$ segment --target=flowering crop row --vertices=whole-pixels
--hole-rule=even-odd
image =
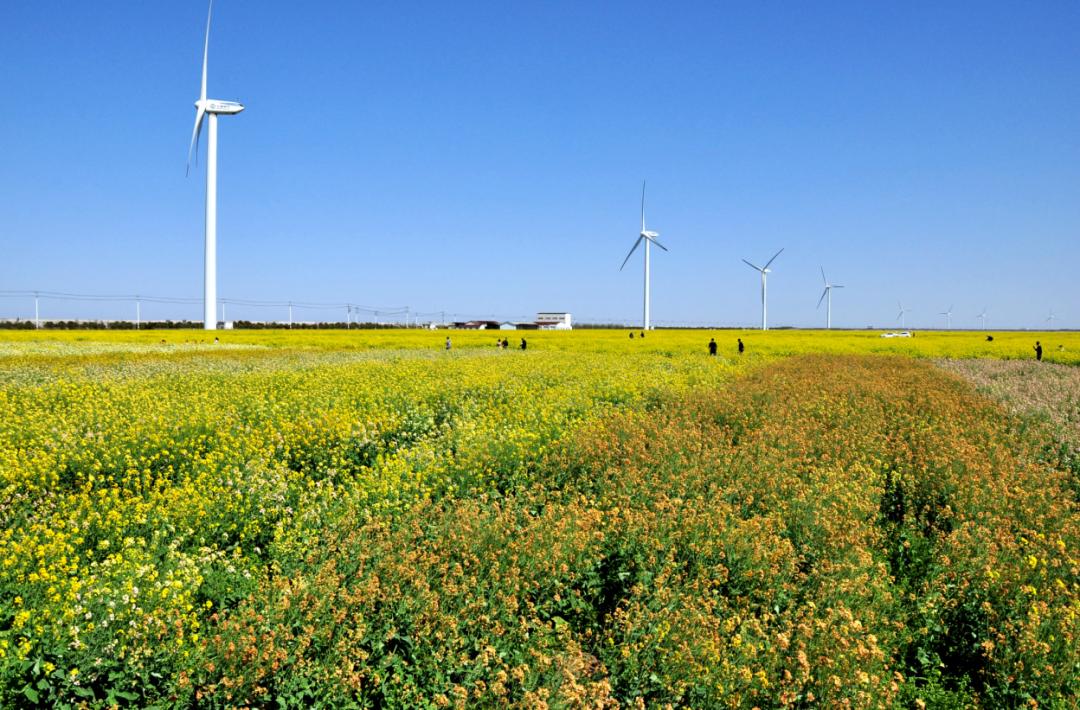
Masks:
[[[630,340],[628,330],[523,331],[429,330],[409,330],[333,331],[216,331],[213,335],[202,331],[49,331],[8,331],[0,335],[0,360],[9,359],[24,364],[47,363],[49,367],[67,372],[99,364],[108,365],[122,358],[125,363],[230,357],[239,351],[277,349],[333,352],[438,351],[449,335],[454,350],[494,348],[495,338],[507,338],[513,350],[524,337],[532,349],[621,356],[629,353],[665,355],[705,354],[709,338],[716,337],[721,357],[735,357],[738,338],[744,341],[749,356],[773,357],[808,353],[905,355],[919,357],[1034,359],[1034,342],[1041,341],[1046,361],[1080,365],[1080,333],[1072,331],[1036,332],[1018,331],[992,332],[993,341],[983,331],[917,331],[912,338],[881,338],[881,331],[801,330],[658,330]]]
[[[1045,442],[957,380],[903,358],[777,357],[802,352],[1024,357],[1029,334],[1001,336],[992,344],[967,334],[921,335],[903,344],[860,333],[741,333],[749,352],[739,359],[724,333],[720,358],[705,355],[706,332],[656,332],[630,340],[625,332],[526,333],[527,352],[495,350],[493,333],[451,332],[453,350],[443,351],[444,333],[221,333],[216,345],[202,333],[14,334],[0,345],[0,704],[185,704],[466,705],[686,704],[698,706],[826,703],[865,706],[951,698],[995,704],[1061,699],[1078,692],[1075,480],[1043,464]],[[1061,360],[1079,343],[1062,334]]]
[[[212,614],[239,601],[291,551],[309,549],[315,533],[342,512],[386,520],[418,499],[511,489],[528,477],[550,444],[578,424],[616,408],[645,406],[669,392],[699,384],[714,386],[730,377],[732,365],[695,357],[663,359],[631,352],[614,368],[597,353],[469,351],[381,352],[153,345],[116,352],[61,341],[27,347],[7,357],[0,397],[0,498],[4,517],[0,537],[0,704],[86,699],[95,702],[169,697],[179,680],[176,670],[196,658]]]
[[[383,520],[343,520],[257,585],[248,600],[216,618],[200,665],[185,679],[198,700],[258,704],[281,696],[299,704],[379,706],[592,706],[795,707],[819,702],[827,707],[1068,705],[1080,692],[1080,520],[1066,474],[1038,464],[1037,448],[999,407],[929,365],[901,359],[805,357],[775,363],[719,389],[690,393],[658,409],[625,411],[584,427],[548,457],[532,483],[511,495],[422,502],[391,526]]]

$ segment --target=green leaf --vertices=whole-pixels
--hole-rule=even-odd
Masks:
[[[37,703],[39,700],[39,693],[31,686],[28,685],[23,688],[23,694],[33,703]]]

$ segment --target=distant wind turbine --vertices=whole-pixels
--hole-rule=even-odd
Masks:
[[[945,316],[946,322],[946,330],[951,330],[951,319],[953,308],[952,304],[946,311],[939,313],[939,315]]]
[[[898,301],[899,312],[897,318],[897,319],[901,321],[901,327],[906,330],[906,314],[911,310],[905,308],[902,303]]]
[[[827,279],[822,266],[821,268],[821,272],[824,284],[824,290],[817,304],[817,308],[819,308],[823,300],[827,299],[827,329],[831,329],[831,292],[833,288],[843,288],[844,286],[837,284],[830,284]]]
[[[654,244],[665,251],[669,250],[657,241],[658,233],[654,231],[647,231],[645,223],[645,181],[643,181],[641,206],[641,230],[637,239],[620,267],[621,271],[639,245],[644,241],[644,296],[643,319],[643,330],[651,330],[650,313],[650,245]]]
[[[1057,317],[1051,309],[1047,318],[1046,317],[1046,322],[1049,323],[1049,326],[1052,330],[1054,321]]]
[[[770,264],[785,250],[782,248],[770,259],[766,263],[764,267],[759,267],[743,258],[742,261],[752,268],[760,272],[761,278],[762,310],[762,331],[767,330],[767,274],[771,272],[769,268]]]
[[[204,292],[204,330],[215,330],[217,325],[216,240],[217,168],[217,116],[235,114],[245,110],[241,103],[207,99],[207,80],[208,46],[213,0],[210,0],[203,57],[201,89],[199,99],[195,102],[196,114],[188,158],[189,172],[193,153],[197,161],[198,144],[204,117],[209,116],[207,157],[206,200],[205,215]]]
[[[981,313],[976,317],[980,319],[980,328],[985,330],[986,324],[987,313],[987,309],[984,305],[984,308]]]

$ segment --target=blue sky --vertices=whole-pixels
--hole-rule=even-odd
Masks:
[[[834,325],[892,327],[900,299],[912,310],[908,325],[943,326],[941,311],[954,304],[954,326],[973,326],[984,305],[997,327],[1038,327],[1052,308],[1061,327],[1080,327],[1080,4],[1074,2],[614,3],[286,3],[273,0],[217,0],[210,46],[210,96],[245,103],[247,111],[219,122],[219,291],[223,298],[353,303],[510,318],[564,308],[585,319],[640,319],[641,258],[617,270],[637,234],[641,180],[648,178],[648,221],[671,253],[653,253],[653,317],[656,323],[756,324],[759,319],[759,277],[739,260],[762,261],[784,246],[768,285],[772,325],[821,325],[819,264],[845,289],[834,296]],[[201,297],[204,170],[183,174],[198,88],[206,5],[198,1],[61,3],[6,0],[0,7],[4,157],[0,164],[0,289]],[[49,301],[42,315],[130,317],[130,304]],[[200,317],[199,305],[144,305],[144,317]],[[0,317],[33,314],[28,298],[0,298]],[[284,313],[234,306],[229,317],[284,318]],[[344,316],[309,310],[297,318]]]

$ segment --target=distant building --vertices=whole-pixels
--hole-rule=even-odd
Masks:
[[[478,330],[491,329],[499,329],[500,325],[499,321],[477,320],[472,321],[458,322],[453,322],[453,327],[457,329],[474,329]]]
[[[568,330],[572,329],[572,318],[570,313],[566,312],[541,312],[537,314],[536,323],[539,329],[544,330]]]

